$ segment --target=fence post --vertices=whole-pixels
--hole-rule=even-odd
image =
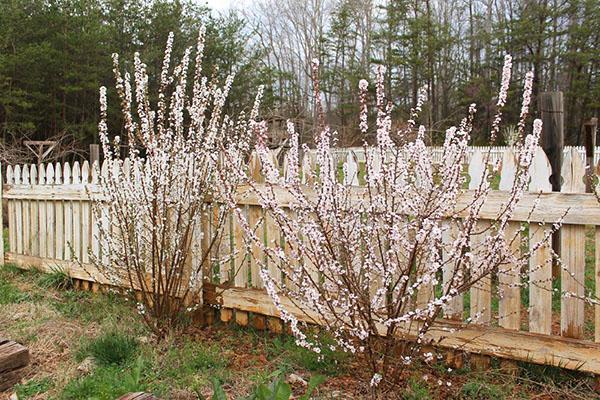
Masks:
[[[96,162],[100,163],[99,162],[100,155],[99,146],[98,144],[90,144],[89,146],[90,158],[89,162],[91,166],[92,165]]]
[[[552,186],[552,191],[556,192],[560,192],[561,188],[561,173],[563,160],[564,140],[564,112],[563,93],[559,91],[555,92],[542,92],[539,96],[539,104],[540,116],[543,123],[543,127],[540,141],[540,145],[546,154],[550,163],[552,173],[550,177],[550,182]],[[554,234],[552,240],[552,245],[553,251],[560,256],[560,231]],[[557,278],[560,274],[558,265],[555,261],[553,265],[553,278]]]
[[[594,154],[596,143],[597,118],[592,118],[585,122],[583,126],[584,134],[584,143],[586,155],[586,162],[585,187],[586,193],[592,193],[593,178],[595,175]]]

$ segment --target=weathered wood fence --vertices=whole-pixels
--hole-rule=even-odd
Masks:
[[[465,154],[464,163],[470,163],[472,157],[476,152],[487,153],[489,152],[490,162],[493,163],[502,160],[504,152],[511,148],[507,146],[470,146],[469,151]],[[354,154],[358,162],[365,162],[364,147],[350,147],[348,148],[343,148],[335,149],[334,153],[337,158],[341,160],[345,160],[348,152]],[[563,155],[565,157],[573,152],[573,149],[578,155],[585,163],[586,157],[586,151],[584,146],[564,146]],[[434,162],[440,162],[443,155],[443,148],[436,146],[429,147]],[[597,165],[600,160],[600,147],[595,147],[593,163]]]
[[[534,244],[550,226],[564,215],[560,250],[564,266],[560,274],[553,279],[551,249],[544,247],[535,250],[524,283],[521,274],[498,271],[472,288],[468,296],[454,298],[450,314],[454,319],[440,321],[427,335],[438,346],[510,359],[553,365],[600,374],[600,306],[584,300],[584,295],[600,296],[600,206],[594,194],[585,194],[584,163],[575,148],[566,154],[562,171],[563,193],[552,193],[549,181],[550,166],[542,150],[538,148],[532,167],[529,189],[515,211],[510,224],[513,232],[518,232],[523,223],[529,228],[516,245],[515,251]],[[99,284],[108,284],[89,264],[88,250],[99,256],[99,239],[87,192],[96,190],[98,169],[86,163],[8,166],[1,198],[8,208],[8,252],[4,255],[5,262],[49,271],[58,266],[75,278]],[[262,287],[257,260],[264,256],[258,247],[245,249],[242,227],[231,217],[222,240],[204,271],[204,303],[220,305],[222,320],[234,319],[244,325],[253,317],[274,326],[280,325],[278,312]],[[252,225],[264,235],[265,243],[284,245],[277,225],[264,212],[254,195],[240,187],[238,203]],[[507,201],[515,170],[512,151],[503,151],[503,165],[497,189],[491,192],[481,211],[482,219],[495,219],[501,204]],[[481,175],[483,153],[476,150],[469,161],[470,190],[476,187]],[[347,156],[345,171],[360,171],[353,157]],[[283,190],[277,200],[289,205],[290,197]],[[294,313],[301,320],[312,322],[300,309]],[[258,163],[251,163],[255,177],[259,182]],[[343,177],[349,184],[359,184],[359,178]],[[476,316],[476,323],[464,324],[465,319]],[[575,293],[579,296],[561,296],[561,292]],[[233,287],[225,285],[232,277]],[[308,161],[301,167],[312,168]],[[213,229],[208,221],[205,229]]]

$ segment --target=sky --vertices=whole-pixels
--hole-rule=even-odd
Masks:
[[[233,0],[196,0],[200,3],[206,4],[207,6],[216,11],[227,11],[234,2]]]

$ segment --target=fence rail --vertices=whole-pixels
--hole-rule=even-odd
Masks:
[[[452,300],[450,314],[455,320],[441,320],[428,334],[430,339],[441,346],[512,359],[553,365],[600,374],[600,306],[588,303],[582,298],[592,290],[600,298],[600,206],[594,194],[586,194],[583,178],[585,170],[579,150],[573,147],[565,156],[563,171],[563,193],[550,193],[549,164],[542,150],[536,152],[531,174],[530,192],[525,194],[511,220],[509,229],[518,233],[523,223],[530,227],[517,246],[533,246],[544,233],[544,229],[564,216],[560,246],[564,267],[554,282],[563,291],[576,293],[582,297],[559,296],[553,289],[551,249],[544,247],[535,250],[530,260],[529,285],[522,286],[520,274],[498,272],[483,280],[469,291],[469,301],[461,295]],[[89,192],[97,191],[98,169],[78,162],[71,164],[8,166],[1,199],[8,206],[8,251],[5,256],[5,262],[48,270],[57,266],[63,268],[75,278],[105,284],[110,283],[90,264],[89,251],[100,257],[99,235],[89,199]],[[235,310],[236,320],[247,321],[249,313],[280,317],[263,288],[256,260],[265,257],[257,246],[246,250],[242,229],[231,215],[224,239],[213,251],[210,264],[204,270],[204,302],[221,305],[223,316]],[[238,191],[238,205],[258,232],[263,232],[265,243],[282,243],[280,231],[274,220],[268,217],[251,191],[241,186]],[[482,208],[481,219],[494,219],[507,199],[507,184],[515,170],[509,166],[514,162],[510,151],[503,151],[499,189],[491,192]],[[475,148],[468,168],[473,189],[481,170],[481,150]],[[281,205],[289,205],[293,200],[285,190],[278,190],[275,197]],[[458,203],[468,205],[473,192],[468,189]],[[295,310],[299,319],[312,322],[304,310]],[[358,165],[347,165],[344,171],[358,171]],[[468,317],[475,317],[475,324],[465,324]],[[213,229],[209,218],[203,229]],[[346,164],[355,162],[352,157],[346,157]],[[342,178],[358,184],[352,176]],[[223,286],[231,280],[234,287]],[[529,213],[535,203],[537,211]],[[357,195],[364,189],[356,187]]]

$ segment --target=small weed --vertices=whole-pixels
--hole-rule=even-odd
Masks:
[[[51,273],[42,273],[37,280],[37,284],[42,288],[46,289],[50,288],[54,288],[60,290],[64,290],[73,288],[73,279],[62,269],[57,267],[52,269]]]
[[[38,380],[31,380],[26,383],[22,384],[18,384],[15,386],[15,390],[19,399],[27,399],[34,396],[47,392],[53,385],[53,384],[50,378],[45,378]]]
[[[421,381],[415,378],[411,378],[408,383],[408,387],[406,392],[402,396],[403,400],[426,400],[431,398],[431,395],[427,386]]]
[[[23,273],[24,270],[20,269],[17,265],[13,264],[3,264],[5,265],[0,265],[0,278],[4,277],[6,278],[14,276]]]
[[[93,356],[100,365],[123,365],[133,358],[139,347],[137,340],[131,336],[118,332],[110,332],[104,334],[85,345],[78,351],[78,359],[82,359],[88,356]]]

